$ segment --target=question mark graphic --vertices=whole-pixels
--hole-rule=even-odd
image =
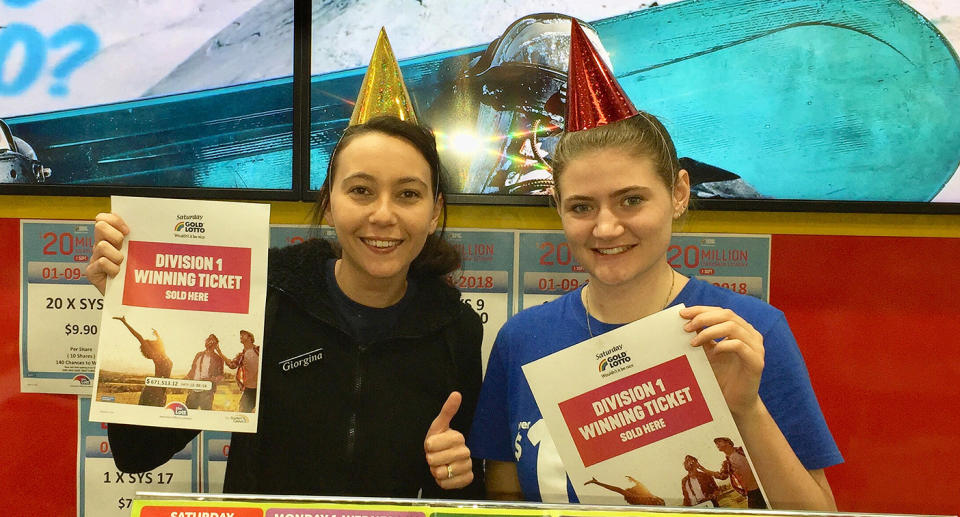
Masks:
[[[49,40],[50,47],[55,49],[64,47],[71,44],[79,44],[78,48],[69,54],[54,67],[52,74],[56,80],[49,90],[50,94],[56,96],[64,96],[68,94],[67,78],[79,67],[95,55],[99,49],[100,43],[99,37],[88,26],[81,24],[74,24],[63,28],[51,36]]]

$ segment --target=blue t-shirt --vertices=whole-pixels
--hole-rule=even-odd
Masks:
[[[526,309],[507,321],[498,334],[488,364],[468,444],[474,457],[516,462],[521,486],[526,500],[549,502],[578,502],[554,444],[521,369],[523,365],[566,348],[589,338],[585,313],[579,289],[546,304]],[[759,396],[806,469],[818,469],[841,463],[843,459],[829,431],[813,391],[803,359],[782,312],[759,299],[738,294],[692,277],[671,304],[708,305],[729,308],[749,322],[764,336],[765,364],[759,389]],[[603,323],[591,317],[590,326],[595,336],[622,326]]]

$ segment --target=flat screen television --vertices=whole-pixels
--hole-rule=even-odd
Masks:
[[[292,172],[293,97],[293,0],[262,2],[243,0],[209,3],[107,1],[94,3],[47,0],[4,1],[0,39],[0,117],[29,157],[45,167],[47,175],[0,177],[0,190],[11,193],[104,195],[118,193],[215,197],[298,199],[300,178]]]
[[[681,0],[637,9],[635,4],[611,2],[599,7],[559,1],[550,4],[589,23],[591,36],[636,107],[658,116],[671,133],[683,166],[690,172],[698,207],[710,209],[911,212],[960,212],[960,124],[954,115],[960,94],[960,62],[949,37],[960,35],[960,7],[922,0],[862,2],[853,0],[760,2],[725,0]],[[569,22],[559,15],[535,12],[536,7],[492,10],[482,1],[424,6],[411,2],[377,8],[364,1],[334,6],[315,1],[312,32],[311,129],[310,172],[305,191],[314,192],[323,184],[329,154],[346,124],[380,25],[385,26],[421,120],[435,129],[443,162],[454,186],[453,202],[543,204],[552,179],[548,163],[564,119]]]

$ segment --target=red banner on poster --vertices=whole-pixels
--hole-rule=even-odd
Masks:
[[[559,408],[583,463],[587,467],[646,445],[656,442],[711,421],[712,417],[686,356],[681,356],[559,403]]]
[[[158,308],[247,314],[249,307],[251,250],[247,248],[177,244],[156,242],[130,241],[128,249],[127,264],[122,301],[124,305]]]

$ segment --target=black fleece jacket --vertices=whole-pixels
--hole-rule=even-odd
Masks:
[[[465,489],[446,491],[436,485],[426,463],[423,446],[426,431],[451,391],[460,391],[464,400],[450,427],[467,435],[476,405],[481,379],[480,349],[483,329],[479,317],[442,278],[417,278],[417,288],[389,339],[369,344],[356,343],[340,325],[327,290],[324,262],[336,255],[329,242],[314,240],[270,252],[266,323],[262,349],[258,433],[233,433],[224,486],[225,493],[330,495],[480,499],[484,496],[481,461],[474,459],[475,481]],[[143,472],[163,464],[197,435],[197,431],[111,424],[107,432],[117,467],[125,472]]]

